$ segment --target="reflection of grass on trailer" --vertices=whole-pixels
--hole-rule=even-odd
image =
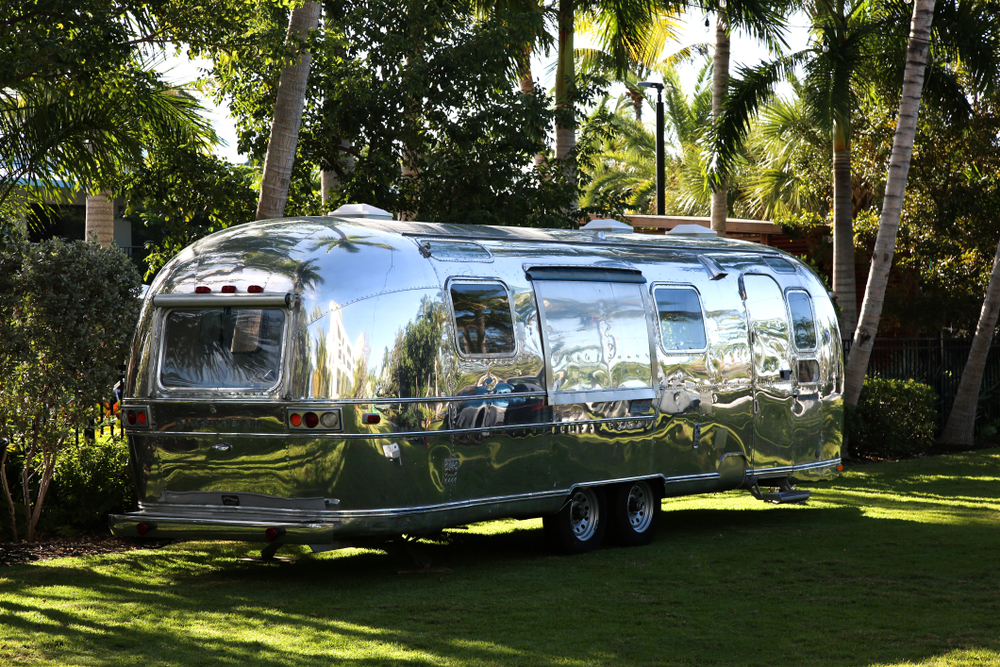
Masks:
[[[500,517],[544,517],[545,532],[560,551],[583,552],[608,539],[624,544],[646,544],[655,534],[661,497],[744,487],[762,499],[797,502],[809,495],[792,489],[793,480],[830,477],[839,465],[842,414],[840,338],[832,305],[819,279],[797,260],[761,246],[698,236],[632,237],[620,234],[405,223],[372,217],[331,217],[254,223],[206,237],[163,268],[145,303],[127,381],[126,408],[148,420],[128,428],[141,510],[110,518],[115,534],[272,541],[266,553],[291,542],[325,549]]]

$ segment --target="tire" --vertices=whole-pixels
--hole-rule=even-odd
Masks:
[[[614,542],[623,546],[636,546],[647,545],[653,541],[658,525],[660,513],[660,497],[653,482],[646,479],[614,485],[608,489],[608,532]]]
[[[548,541],[555,552],[563,554],[578,554],[593,550],[601,544],[607,527],[608,510],[604,489],[600,487],[581,487],[574,490],[565,505],[558,513],[543,517],[543,524]]]

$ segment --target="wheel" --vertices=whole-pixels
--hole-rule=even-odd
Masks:
[[[558,513],[543,517],[543,525],[550,544],[556,552],[566,554],[575,554],[587,552],[599,546],[605,534],[608,513],[604,489],[600,487],[583,487],[574,490],[569,500]]]
[[[644,480],[619,484],[609,488],[608,495],[609,524],[608,529],[615,542],[624,546],[636,546],[649,544],[654,539],[660,513],[660,497],[651,481]]]

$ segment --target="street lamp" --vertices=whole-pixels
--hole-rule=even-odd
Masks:
[[[665,85],[661,82],[643,81],[637,84],[645,88],[655,88],[657,92],[656,111],[656,214],[663,216],[665,211],[665,177],[664,154],[664,110],[662,98],[662,91]]]

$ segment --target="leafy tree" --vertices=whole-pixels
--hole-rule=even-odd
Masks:
[[[257,198],[255,182],[257,175],[253,168],[243,165],[233,165],[222,159],[192,147],[182,148],[156,144],[141,164],[116,182],[116,189],[123,194],[128,204],[127,214],[132,222],[144,225],[147,238],[146,279],[150,279],[173,255],[203,236],[253,219]]]
[[[480,222],[499,224],[570,224],[561,211],[575,208],[576,187],[547,167],[532,169],[535,155],[545,148],[546,130],[555,117],[545,94],[524,95],[510,88],[521,55],[505,45],[527,43],[538,28],[536,14],[505,15],[495,12],[477,21],[469,3],[402,3],[386,0],[359,2],[345,0],[326,4],[326,30],[310,42],[313,64],[290,195],[290,213],[321,212],[347,201],[362,201],[424,220]],[[243,149],[259,160],[263,153],[280,65],[257,50],[256,41],[215,62],[219,96],[231,100]],[[320,169],[333,168],[340,184],[322,209],[317,185]],[[277,33],[275,17],[262,15],[251,27],[273,43]],[[354,167],[345,170],[343,155],[352,155]]]
[[[10,232],[0,255],[0,272],[12,289],[4,292],[3,328],[7,334],[0,342],[0,446],[0,479],[8,506],[14,540],[18,538],[18,503],[24,514],[25,538],[32,541],[60,452],[75,429],[85,428],[93,417],[96,404],[107,399],[126,354],[138,316],[139,276],[127,257],[117,247],[106,248],[80,241],[69,243],[56,239],[28,246]],[[20,473],[17,487],[12,487],[7,475],[12,457],[18,460]],[[20,503],[14,499],[19,487]]]

